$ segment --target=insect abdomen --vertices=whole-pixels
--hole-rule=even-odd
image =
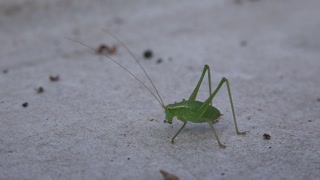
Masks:
[[[206,111],[205,112],[202,116],[200,116],[198,111],[199,109],[203,104],[203,102],[197,101],[185,101],[183,106],[180,102],[174,109],[174,113],[177,118],[178,119],[184,122],[189,121],[196,123],[201,123],[215,120],[221,116],[221,114],[219,110],[214,107],[209,105]]]

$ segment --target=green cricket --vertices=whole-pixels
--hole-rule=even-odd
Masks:
[[[141,80],[126,68],[105,53],[103,55],[118,65],[138,81],[144,88],[150,92],[152,96],[156,99],[164,110],[166,121],[167,123],[171,124],[174,117],[183,122],[183,124],[171,140],[172,145],[175,139],[185,126],[188,122],[197,123],[208,123],[218,143],[221,148],[225,148],[226,146],[220,142],[219,138],[212,124],[216,122],[218,118],[222,115],[218,109],[211,104],[213,99],[224,83],[226,83],[227,89],[232,111],[233,118],[235,126],[236,132],[239,135],[245,135],[247,132],[240,132],[238,129],[231,92],[229,82],[227,78],[223,77],[214,91],[212,92],[210,69],[208,65],[205,65],[199,80],[195,88],[190,96],[187,100],[183,99],[181,102],[177,102],[172,104],[165,105],[157,89],[149,76],[139,61],[128,47],[119,39],[115,36],[113,34],[109,33],[115,39],[126,49],[136,62],[144,73],[151,84],[156,93],[152,92]],[[198,101],[196,99],[198,92],[206,73],[207,73],[208,77],[209,87],[209,96],[204,102]],[[79,41],[67,38],[67,39],[85,46],[95,51],[95,48]]]

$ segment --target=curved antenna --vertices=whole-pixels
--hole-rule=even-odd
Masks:
[[[165,110],[165,106],[162,100],[161,99],[160,97],[160,101],[157,96],[136,76],[126,68],[115,60],[109,56],[105,54],[101,54],[106,57],[118,65],[133,77],[142,85],[143,85],[143,87],[147,89],[151,94],[158,102]],[[93,47],[76,40],[68,38],[69,37],[64,37],[67,39],[76,43],[80,44],[89,48],[95,51],[95,47],[94,49]]]
[[[164,105],[163,101],[157,89],[149,76],[139,61],[128,47],[118,38],[114,35],[108,31],[106,31],[108,34],[118,41],[119,41],[122,46],[125,47],[125,48],[134,59],[140,67],[148,79],[149,81],[152,85],[152,86],[156,92],[160,100],[162,105]]]

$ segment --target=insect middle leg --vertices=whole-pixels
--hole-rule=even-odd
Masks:
[[[214,128],[212,124],[212,122],[208,121],[208,123],[212,130],[214,134],[214,135],[216,138],[220,147],[223,148],[227,147],[221,143],[218,137]]]

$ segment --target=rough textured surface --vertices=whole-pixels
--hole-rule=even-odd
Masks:
[[[314,179],[320,177],[320,60],[320,26],[319,11],[320,1],[314,0],[209,0],[198,3],[194,1],[138,1],[60,0],[44,1],[2,0],[0,4],[0,154],[0,179],[161,179],[160,168],[184,179],[281,179]],[[175,120],[172,125],[164,124],[164,112],[155,99],[131,77],[116,65],[87,48],[63,38],[69,37],[97,47],[101,44],[118,45],[117,53],[111,56],[146,82],[142,72],[122,46],[107,34],[106,30],[114,33],[127,44],[149,73],[166,104],[189,97],[199,78],[204,64],[210,65],[214,86],[224,76],[229,78],[240,130],[250,131],[245,137],[236,135],[225,86],[214,100],[214,104],[224,115],[215,126],[221,141],[228,147],[224,150],[219,147],[208,125],[189,123],[172,145],[170,139],[182,124]],[[199,94],[199,100],[205,100],[208,95],[206,80]],[[155,56],[149,60],[143,60],[143,52],[150,48]],[[50,82],[49,76],[59,75],[60,81]],[[41,86],[45,90],[38,95],[35,89]],[[263,138],[265,132],[271,136],[270,141]],[[21,105],[28,101],[27,108]],[[162,62],[156,63],[160,57]]]

